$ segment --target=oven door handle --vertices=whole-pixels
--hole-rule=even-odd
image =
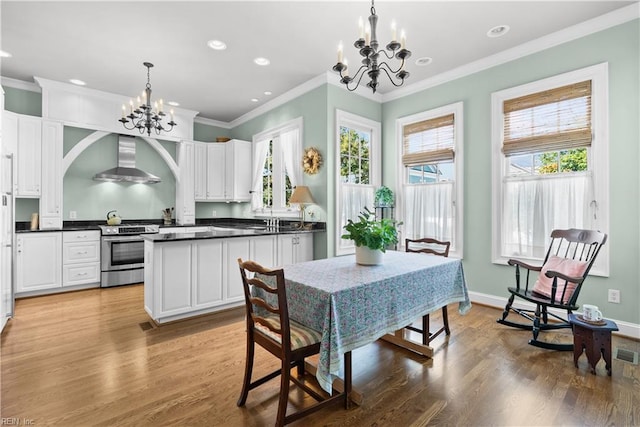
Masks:
[[[137,241],[141,241],[143,240],[141,236],[139,235],[114,235],[110,236],[102,236],[102,240],[105,242],[122,242]]]

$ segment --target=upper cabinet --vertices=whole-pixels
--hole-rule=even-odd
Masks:
[[[195,224],[195,212],[194,187],[194,162],[197,158],[194,154],[196,143],[184,141],[178,144],[177,159],[180,171],[179,178],[176,183],[176,222],[181,225],[190,225]]]
[[[252,151],[250,142],[238,140],[232,140],[225,144],[225,156],[226,160],[225,181],[225,200],[238,202],[251,200],[251,196],[250,192],[251,188],[252,166]]]
[[[3,131],[8,139],[13,138],[13,141],[8,141],[8,145],[13,151],[16,161],[14,172],[14,179],[15,193],[16,197],[31,197],[36,198],[40,196],[41,192],[41,170],[42,164],[41,160],[42,150],[42,120],[37,117],[15,114],[4,112]],[[16,127],[11,129],[8,127]]]
[[[63,157],[63,127],[61,123],[48,120],[42,120],[42,158],[47,160],[42,162],[42,190],[40,204],[40,229],[62,229],[62,199],[63,173],[62,169]]]
[[[251,174],[251,142],[236,140],[231,140],[225,143],[195,143],[195,174],[194,193],[196,201],[225,202],[241,202],[250,200]]]
[[[41,198],[40,205],[40,229],[62,229],[62,196],[63,174],[62,170],[63,152],[63,125],[59,122],[3,111],[3,140],[4,152],[14,154],[15,162],[13,181],[15,196],[25,198]]]

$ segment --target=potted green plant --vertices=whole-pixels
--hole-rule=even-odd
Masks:
[[[381,263],[383,254],[388,246],[398,243],[398,236],[396,226],[396,221],[388,218],[376,219],[375,214],[365,207],[363,211],[359,214],[357,222],[349,219],[344,228],[346,232],[340,237],[344,239],[353,240],[356,246],[356,263],[364,265],[376,265]]]
[[[376,207],[394,207],[394,196],[392,190],[386,186],[383,185],[376,190],[375,193],[374,203]]]

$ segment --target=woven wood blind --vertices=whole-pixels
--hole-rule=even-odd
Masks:
[[[410,124],[403,127],[403,165],[410,166],[453,160],[454,156],[454,114],[448,115]]]
[[[573,84],[504,101],[503,105],[504,117],[504,134],[503,153],[507,156],[538,152],[553,151],[587,147],[591,145],[592,137],[591,104],[591,80]]]

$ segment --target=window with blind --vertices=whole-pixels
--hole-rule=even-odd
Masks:
[[[456,103],[400,119],[397,121],[398,137],[402,142],[400,155],[403,185],[400,200],[399,213],[403,222],[403,238],[414,238],[430,237],[452,242],[451,255],[462,257],[462,149],[463,103]]]
[[[509,258],[543,259],[552,229],[569,228],[599,229],[606,232],[608,228],[608,144],[606,100],[607,70],[606,64],[595,66],[498,92],[492,94],[493,122],[493,144],[500,148],[494,151],[493,253],[495,262],[503,262]],[[594,268],[604,274],[608,271],[608,255],[601,257]]]

